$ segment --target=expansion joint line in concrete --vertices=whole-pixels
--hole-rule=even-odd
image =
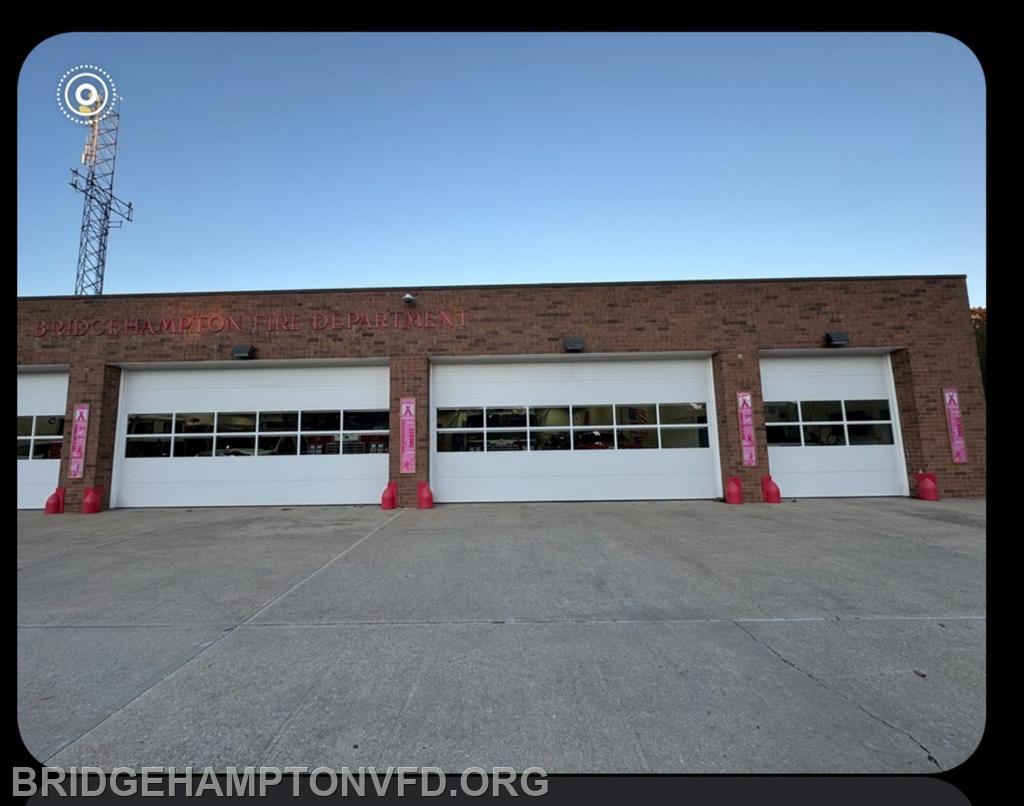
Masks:
[[[380,523],[364,536],[346,548],[291,586],[281,594],[264,604],[246,619],[236,626],[227,628],[221,635],[195,654],[184,661],[150,686],[137,694],[75,738],[63,745],[42,762],[46,764],[65,749],[88,735],[121,712],[131,704],[174,676],[185,667],[205,654],[239,627],[247,625],[271,606],[341,558],[385,527],[403,513],[405,509],[399,509],[395,514]]]

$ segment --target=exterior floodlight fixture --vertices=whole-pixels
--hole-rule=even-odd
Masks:
[[[576,337],[568,337],[563,340],[563,345],[566,352],[575,353],[579,353],[584,351],[584,340]]]
[[[407,305],[414,305],[416,302],[416,298],[414,294],[408,292],[402,296],[402,301]]]
[[[849,334],[846,332],[827,332],[825,335],[826,346],[831,347],[845,347],[849,345]]]
[[[233,348],[231,352],[232,359],[245,360],[255,359],[256,347],[252,345],[240,345]]]

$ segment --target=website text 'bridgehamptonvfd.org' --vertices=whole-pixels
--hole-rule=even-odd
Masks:
[[[382,796],[386,794],[420,796],[542,796],[548,792],[547,773],[539,767],[529,767],[520,772],[511,767],[470,767],[459,773],[448,773],[438,767],[339,768],[287,766],[283,767],[227,767],[222,769],[183,767],[116,767],[108,772],[99,767],[52,768],[13,767],[13,796],[95,796],[108,793],[118,796],[263,796],[269,791],[283,788],[295,796],[312,794],[319,797]]]

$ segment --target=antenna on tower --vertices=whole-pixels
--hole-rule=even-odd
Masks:
[[[84,169],[84,174],[76,168],[71,169],[72,176],[70,184],[75,190],[84,194],[84,200],[75,288],[75,295],[102,295],[108,236],[111,228],[121,228],[123,220],[132,221],[133,205],[117,198],[113,193],[114,170],[118,136],[119,114],[115,109],[104,115],[93,119],[88,125],[89,131],[81,159]],[[98,97],[91,106],[82,106],[79,111],[84,115],[101,109],[105,99]]]

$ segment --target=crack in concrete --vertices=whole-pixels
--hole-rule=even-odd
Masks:
[[[387,737],[382,744],[381,752],[375,766],[380,767],[383,763],[384,757],[393,752],[391,748],[392,743],[397,733],[403,717],[419,688],[423,673],[426,666],[428,653],[426,647],[422,647],[415,676],[409,691],[397,714]]]
[[[257,756],[260,760],[259,768],[263,763],[297,713],[304,707],[321,685],[333,668],[333,664],[329,664],[325,670],[313,681],[300,701],[290,712]]]
[[[753,640],[767,649],[784,663],[808,677],[831,694],[838,696],[856,707],[869,717],[892,730],[897,732],[907,737],[925,753],[928,760],[934,764],[940,771],[944,769],[929,749],[925,746],[910,733],[890,723],[874,714],[859,703],[839,690],[828,685],[813,674],[785,657],[765,641],[760,639],[738,622],[732,622]]]

